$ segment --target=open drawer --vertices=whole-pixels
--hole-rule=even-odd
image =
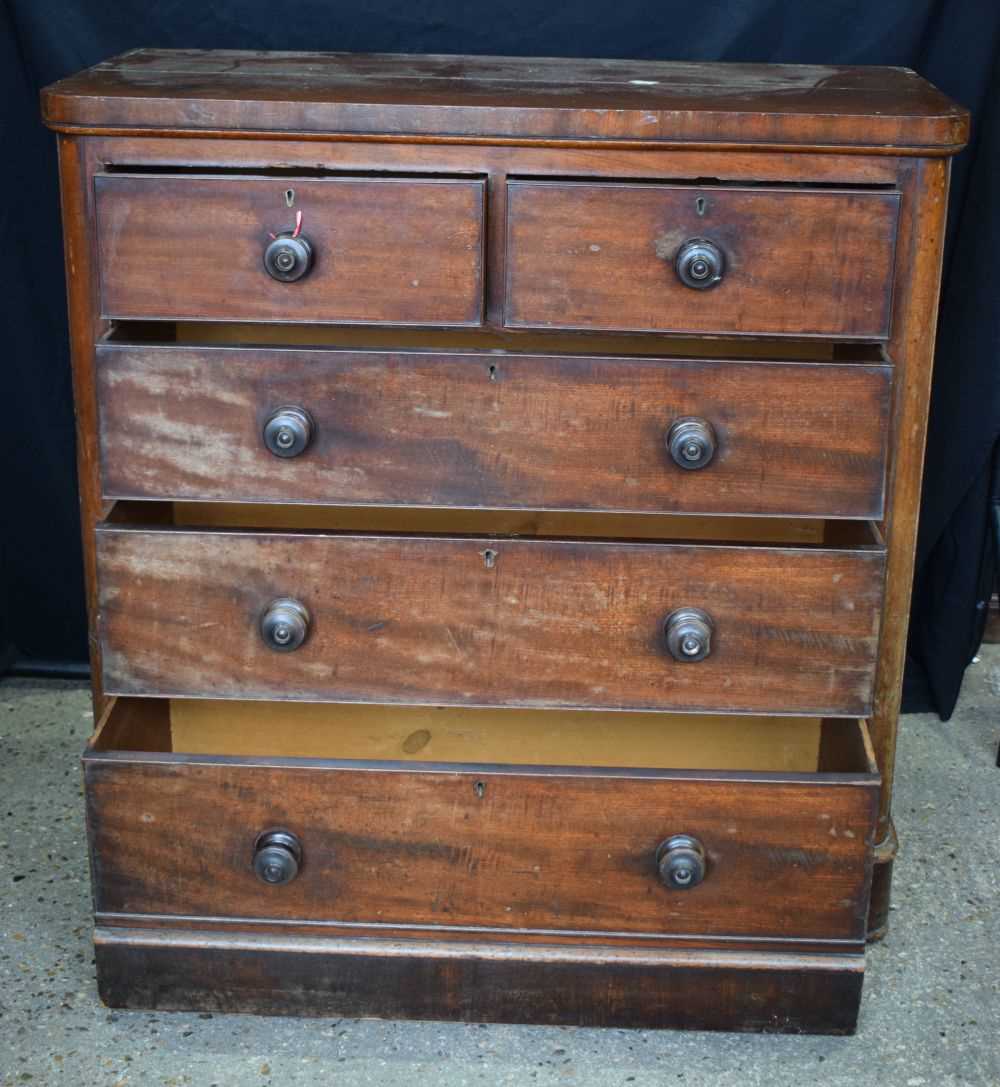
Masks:
[[[309,510],[238,506],[125,504],[96,532],[104,690],[114,694],[309,701],[862,716],[870,710],[881,606],[884,549],[872,525],[850,522],[734,522],[726,519],[496,514],[445,511]],[[158,511],[174,521],[164,525],[127,519],[155,516]],[[732,538],[746,529],[758,543]],[[686,527],[696,540],[673,538]]]
[[[84,757],[98,924],[135,926],[138,914],[191,928],[263,923],[414,935],[426,931],[543,938],[547,935],[626,940],[766,940],[841,948],[864,940],[879,781],[865,724],[858,720],[749,719],[635,714],[193,702],[118,698]]]

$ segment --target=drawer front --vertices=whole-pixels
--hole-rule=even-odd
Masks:
[[[355,503],[654,512],[774,514],[876,518],[881,517],[891,368],[851,364],[516,356],[269,349],[104,346],[98,349],[101,460],[104,496],[259,502]],[[703,419],[712,451],[704,466],[692,471],[673,460],[669,439],[680,419]],[[271,452],[263,435],[289,405],[306,411],[310,431],[302,453],[289,457]]]
[[[433,325],[477,325],[482,320],[484,184],[479,179],[301,179],[100,176],[95,179],[101,306],[105,317]],[[296,281],[276,280],[265,268],[264,257],[273,235],[291,231],[301,211],[301,234],[312,252],[312,267]],[[294,191],[294,208],[288,207],[286,192]]]
[[[713,188],[605,183],[513,182],[508,184],[506,324],[514,327],[636,330],[732,334],[777,334],[885,339],[889,335],[892,270],[899,199],[896,193]],[[674,266],[687,242],[705,240],[717,255],[701,267],[704,283],[722,277],[706,289],[685,285]]]
[[[646,776],[480,771],[345,769],[318,762],[308,765],[241,765],[223,758],[212,763],[170,755],[146,755],[139,761],[87,760],[87,793],[98,913],[187,915],[384,925],[471,926],[499,929],[861,940],[864,934],[869,854],[877,791],[871,779],[821,783],[817,777],[649,772]],[[707,867],[703,883],[683,890],[667,889],[658,876],[656,855],[659,844],[677,834],[695,835],[705,851]],[[302,847],[298,875],[283,885],[266,885],[252,868],[258,835],[275,827],[294,833]]]
[[[884,559],[881,549],[850,550],[475,538],[462,539],[105,527],[98,530],[99,606],[105,690],[113,693],[440,704],[621,708],[862,716],[870,710]],[[713,629],[705,659],[671,657],[664,625],[673,616],[674,651],[680,652],[676,635],[693,633],[676,614],[692,608],[704,610]],[[268,647],[262,631],[281,617],[286,637],[308,634],[292,653]],[[271,608],[277,600],[292,600],[305,611],[298,619]],[[695,622],[692,646],[707,641]]]

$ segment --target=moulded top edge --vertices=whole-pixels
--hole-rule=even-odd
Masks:
[[[772,65],[584,59],[173,50],[133,50],[54,84],[42,91],[43,114],[48,125],[66,131],[179,134],[294,135],[298,137],[564,143],[623,142],[656,146],[693,144],[812,148],[919,154],[952,153],[967,140],[969,113],[909,69],[871,66]]]

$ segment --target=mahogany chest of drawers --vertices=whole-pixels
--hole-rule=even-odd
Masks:
[[[884,928],[892,859],[891,780],[950,159],[966,140],[967,116],[910,70],[137,50],[46,89],[42,105],[59,140],[98,729],[84,757],[101,997],[111,1006],[847,1033],[857,1020],[866,939]]]

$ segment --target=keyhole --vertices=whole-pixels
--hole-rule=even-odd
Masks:
[[[704,216],[706,209],[706,199],[702,196],[698,196],[695,202],[695,206],[698,216]]]
[[[291,208],[294,206],[295,198],[295,190],[290,188],[284,192],[284,197],[287,207]]]
[[[486,789],[486,784],[482,781],[476,781],[473,786],[474,793],[477,798],[481,799],[484,797]]]
[[[491,549],[486,549],[482,554],[484,559],[485,567],[488,569],[492,569],[495,564],[497,555],[495,551]]]

